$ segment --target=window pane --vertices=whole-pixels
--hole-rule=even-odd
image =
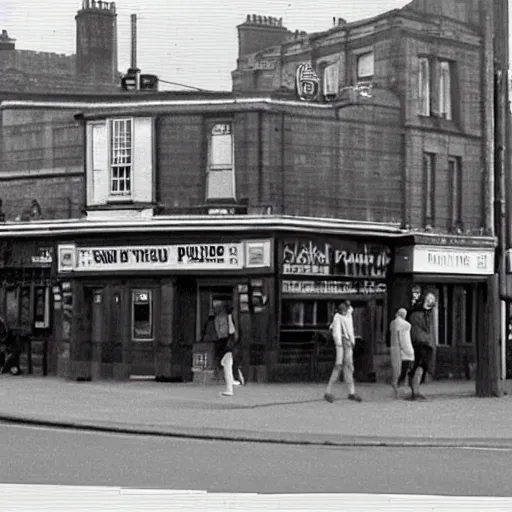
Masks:
[[[210,163],[212,167],[221,166],[231,167],[232,163],[232,137],[230,133],[226,135],[212,135],[211,144],[211,159]]]
[[[304,310],[304,306],[303,302],[299,301],[288,300],[284,300],[282,304],[282,326],[299,326],[303,325]]]
[[[419,61],[419,113],[422,115],[430,115],[430,77],[429,62],[427,58],[420,58]]]
[[[329,306],[328,302],[324,301],[318,301],[317,304],[317,316],[316,321],[317,325],[330,324],[331,319],[331,315],[329,313]]]
[[[131,119],[121,119],[119,120],[112,120],[111,125],[111,193],[115,194],[130,195],[130,179],[132,159],[132,123]]]
[[[153,336],[152,331],[152,295],[151,291],[134,291],[132,295],[132,303],[133,339],[152,339]]]
[[[234,197],[234,193],[233,174],[232,170],[213,170],[208,173],[208,182],[207,187],[209,199],[216,198],[230,198]]]
[[[435,155],[430,153],[424,153],[423,161],[424,169],[425,197],[424,196],[425,206],[425,225],[429,224],[433,224],[434,210],[434,177]]]
[[[315,302],[313,301],[305,301],[304,304],[304,324],[307,325],[314,325],[316,324],[315,319]]]
[[[447,119],[452,119],[451,92],[451,84],[450,67],[450,63],[446,61],[442,61],[440,64],[440,71],[439,96],[440,114]]]
[[[369,52],[359,56],[357,62],[357,79],[371,79],[374,74],[374,56],[373,52]]]

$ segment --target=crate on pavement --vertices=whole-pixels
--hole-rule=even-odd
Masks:
[[[193,382],[200,384],[213,384],[215,381],[215,342],[196,342],[193,347],[192,360]]]

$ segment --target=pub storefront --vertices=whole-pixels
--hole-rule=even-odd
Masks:
[[[435,297],[435,305],[432,309],[432,336],[435,343],[433,374],[434,378],[474,379],[476,368],[476,350],[478,336],[485,336],[483,329],[485,295],[487,291],[487,280],[494,272],[494,258],[495,252],[493,239],[462,237],[416,235],[412,244],[397,247],[394,260],[394,278],[390,295],[393,309],[404,307],[409,310],[423,300],[427,293]]]
[[[209,315],[218,303],[233,309],[233,314],[240,336],[244,364],[251,379],[264,378],[266,342],[272,337],[273,277],[273,242],[271,238],[241,240],[230,235],[217,238],[212,236],[198,242],[197,232],[173,240],[172,236],[154,235],[144,244],[134,235],[117,242],[113,236],[110,240],[75,240],[58,244],[58,270],[60,286],[69,295],[57,321],[61,324],[59,344],[59,375],[76,380],[151,378],[164,381],[188,381],[192,379],[192,352],[194,343],[198,341]]]
[[[279,245],[279,342],[275,378],[285,380],[325,380],[331,371],[334,358],[334,347],[328,329],[337,307],[342,300],[349,299],[354,309],[353,314],[356,345],[354,350],[355,378],[360,381],[372,381],[376,380],[375,359],[388,357],[389,350],[386,345],[388,273],[391,261],[391,250],[389,246],[376,241],[314,236],[302,237],[289,236],[280,240]]]

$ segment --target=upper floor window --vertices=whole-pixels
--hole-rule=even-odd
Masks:
[[[357,55],[357,75],[356,79],[357,83],[366,82],[372,82],[374,75],[374,55],[373,51],[372,51]]]
[[[418,102],[419,100],[418,111],[419,115],[440,117],[449,120],[453,120],[454,92],[454,76],[455,64],[447,60],[442,60],[426,57],[420,57],[418,61]]]
[[[438,104],[439,102],[439,115],[444,118],[451,120],[452,118],[452,100],[453,102],[452,93],[452,64],[448,61],[439,61],[439,87],[438,91],[439,97]]]
[[[234,149],[232,129],[232,123],[229,121],[221,121],[210,124],[209,128],[207,177],[206,198],[210,200],[215,199],[235,199],[234,153]]]
[[[87,121],[86,142],[87,149],[86,172],[87,206],[96,206],[105,205],[110,202],[130,201],[138,203],[152,203],[154,196],[154,183],[153,168],[154,152],[153,119],[149,117],[128,117],[102,120]]]
[[[435,185],[434,181],[435,173],[435,154],[431,153],[424,153],[423,158],[424,188],[424,223],[425,227],[434,225],[434,221],[435,191]]]
[[[429,59],[425,57],[421,57],[419,60],[419,115],[431,116],[431,107],[430,84],[430,68]]]
[[[451,181],[451,221],[452,227],[460,227],[462,222],[462,166],[460,157],[448,157],[449,176]]]
[[[110,193],[113,195],[130,195],[131,191],[132,159],[132,119],[117,119],[111,121],[111,154],[110,167],[111,171],[110,182]]]

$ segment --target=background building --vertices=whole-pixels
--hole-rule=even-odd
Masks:
[[[87,92],[92,93],[117,91],[120,86],[117,58],[117,32],[115,3],[98,0],[85,0],[76,17],[77,38],[75,55],[68,55],[16,49],[15,38],[10,37],[5,28],[0,36],[0,98],[3,92],[55,92],[70,93]]]
[[[49,310],[54,312],[47,334],[52,371],[75,378],[126,377],[134,372],[154,374],[158,378],[184,378],[190,366],[186,358],[214,301],[225,300],[234,304],[243,339],[244,359],[255,379],[321,378],[328,369],[331,345],[321,343],[336,303],[345,298],[352,299],[359,342],[357,369],[359,379],[385,378],[388,371],[387,327],[398,306],[410,309],[421,293],[433,292],[437,300],[432,333],[436,342],[436,377],[471,375],[478,345],[486,340],[486,319],[482,306],[488,302],[488,277],[494,273],[493,163],[493,78],[492,13],[485,2],[423,0],[369,20],[348,24],[339,19],[330,31],[310,35],[289,33],[277,19],[251,16],[240,28],[240,53],[231,93],[154,93],[113,95],[17,97],[1,103],[4,212],[8,221],[18,217],[22,197],[32,223],[6,223],[0,233],[4,249],[4,272],[15,289],[34,288],[12,256],[20,239],[33,236],[36,261],[51,248]],[[152,335],[141,339],[133,333],[139,309]],[[224,256],[231,248],[237,253],[236,264]],[[161,253],[172,259],[150,264]]]

